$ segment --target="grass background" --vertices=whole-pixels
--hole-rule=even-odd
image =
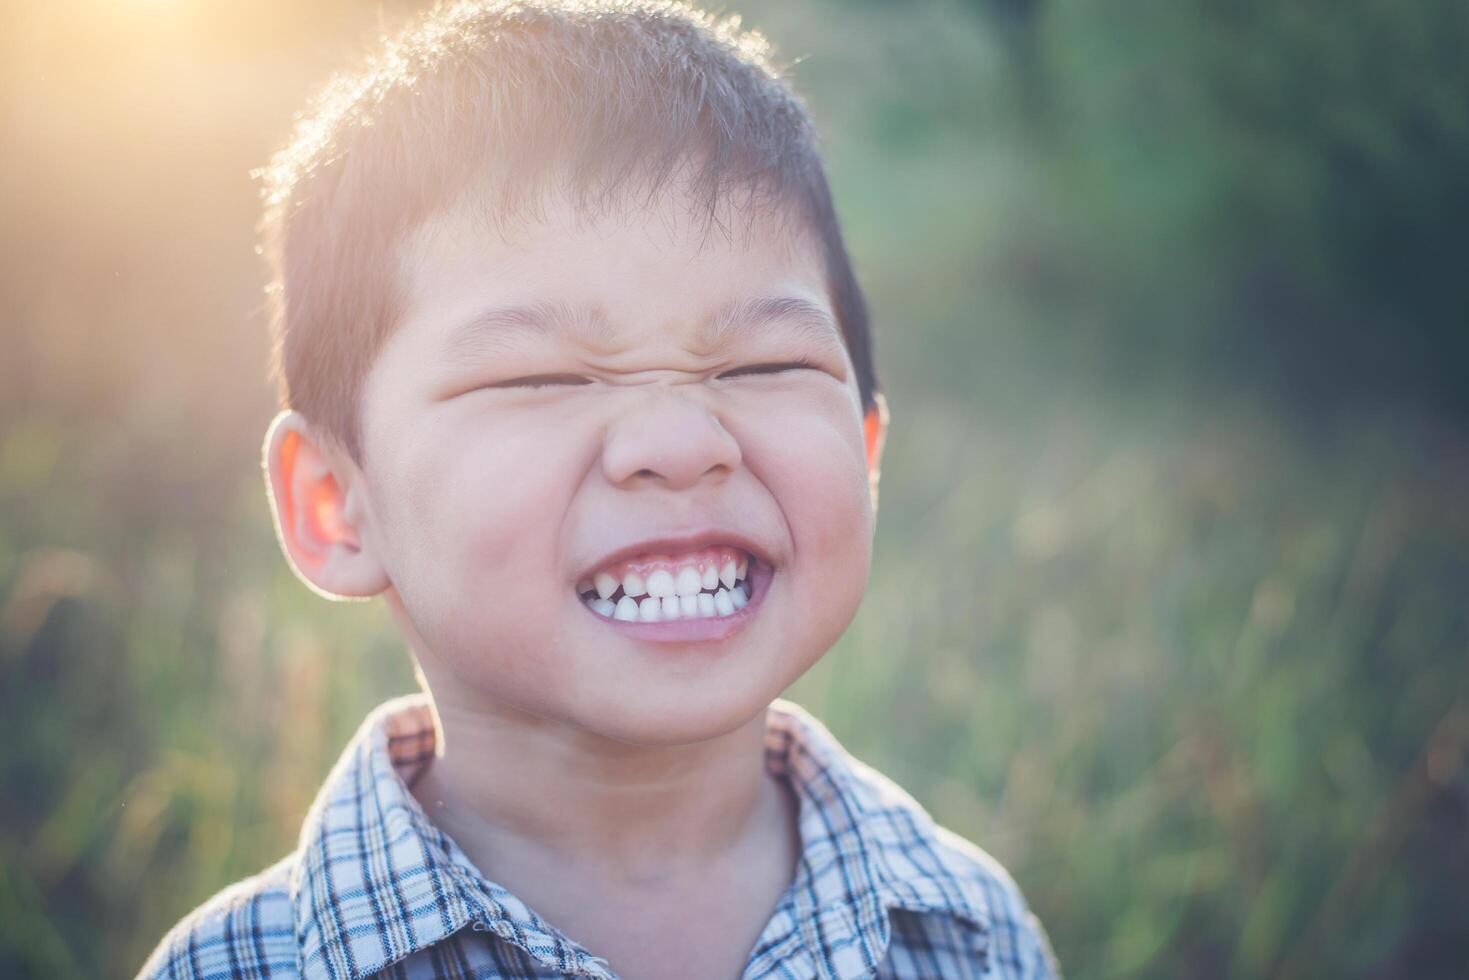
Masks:
[[[1010,868],[1043,919],[1069,977],[1459,977],[1469,956],[1469,384],[1462,268],[1469,246],[1468,10],[1456,3],[953,0],[811,2],[738,7],[785,52],[825,134],[839,210],[876,318],[878,367],[893,411],[871,594],[842,642],[788,693],[825,720],[845,744]],[[292,578],[275,548],[256,462],[270,412],[252,179],[310,90],[414,9],[410,3],[62,0],[0,8],[0,588],[0,975],[129,977],[166,927],[217,889],[285,853],[320,780],[368,708],[413,685],[408,659],[381,607],[323,603]]]

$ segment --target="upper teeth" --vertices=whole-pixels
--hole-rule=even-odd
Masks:
[[[647,578],[645,582],[649,596],[661,598],[675,595],[675,583],[673,577],[668,571],[660,569],[653,571]]]
[[[697,595],[703,588],[701,575],[694,567],[686,567],[679,571],[678,577],[674,584],[674,589],[678,595],[686,597]]]
[[[594,586],[600,598],[607,599],[616,592],[620,585],[619,581],[607,572],[598,572],[594,578]]]
[[[644,595],[647,592],[644,579],[639,573],[630,571],[626,573],[622,580],[623,589],[626,595],[635,597]]]
[[[705,548],[676,558],[651,556],[603,568],[579,583],[577,590],[592,609],[609,618],[650,622],[671,619],[728,616],[749,602],[748,584],[743,582],[748,573],[749,559],[744,553],[728,547]]]

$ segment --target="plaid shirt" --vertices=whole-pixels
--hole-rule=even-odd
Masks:
[[[458,846],[430,821],[408,787],[434,756],[435,731],[427,698],[417,694],[385,703],[370,715],[328,778],[306,819],[296,852],[267,870],[227,888],[176,925],[155,950],[139,977],[355,980],[359,978],[614,978],[606,960],[593,955],[475,867]],[[749,955],[742,980],[762,978],[1041,978],[1059,975],[1043,931],[1005,870],[973,844],[933,822],[921,806],[894,783],[849,755],[822,724],[797,704],[778,698],[767,711],[766,766],[797,790],[802,853],[795,876]]]

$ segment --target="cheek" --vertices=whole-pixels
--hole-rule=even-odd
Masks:
[[[553,459],[557,449],[528,424],[516,425],[457,425],[423,433],[408,451],[402,479],[400,522],[418,540],[409,542],[412,551],[431,551],[494,568],[531,557],[537,544],[545,545],[543,522],[556,511],[564,484]],[[484,562],[489,555],[500,560]]]
[[[389,570],[407,609],[427,642],[443,653],[476,647],[485,635],[497,635],[513,646],[515,632],[551,616],[563,594],[554,559],[570,491],[577,485],[571,440],[548,438],[532,419],[521,418],[516,426],[483,420],[422,427],[414,440],[402,448],[392,511],[393,565]]]
[[[767,425],[761,456],[765,459],[763,479],[769,483],[788,522],[797,558],[809,566],[817,566],[827,582],[862,590],[870,563],[873,519],[859,416],[848,401],[832,398],[781,415],[777,424]]]

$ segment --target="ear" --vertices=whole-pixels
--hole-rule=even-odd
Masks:
[[[363,547],[357,525],[361,520],[360,473],[344,454],[315,437],[305,418],[295,411],[282,411],[267,430],[263,451],[263,464],[278,540],[295,573],[310,587],[329,598],[364,598],[381,593],[392,583],[373,553]]]
[[[884,445],[889,418],[887,403],[881,392],[874,392],[874,406],[867,410],[863,420],[865,446],[870,488],[874,512],[877,508],[881,458]]]

